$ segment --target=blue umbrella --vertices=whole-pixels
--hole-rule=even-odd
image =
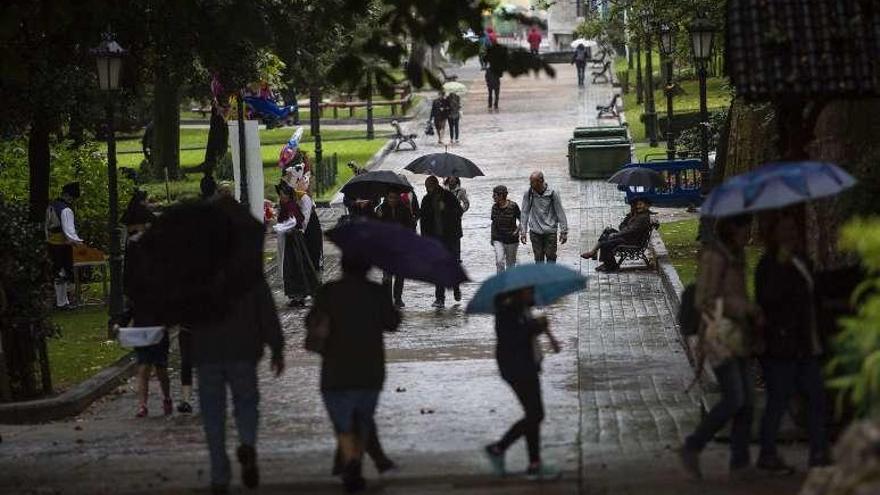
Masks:
[[[466,310],[467,313],[495,313],[495,298],[500,294],[533,286],[535,303],[540,306],[549,304],[566,295],[582,290],[586,283],[586,278],[575,271],[553,263],[539,263],[518,265],[494,276],[484,282],[469,303]]]
[[[338,246],[346,257],[350,256],[361,261],[405,278],[423,281],[448,287],[452,287],[469,279],[456,259],[444,245],[435,239],[419,236],[413,231],[396,224],[364,219],[346,223],[327,232],[327,237]]]
[[[853,177],[836,165],[822,162],[779,162],[766,165],[756,170],[730,178],[712,191],[703,203],[701,210],[702,216],[722,217],[779,208],[837,194],[842,191],[853,186],[857,182]]]

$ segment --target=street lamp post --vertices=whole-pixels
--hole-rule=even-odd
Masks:
[[[694,19],[688,29],[691,37],[692,51],[695,65],[698,70],[700,97],[701,141],[701,160],[702,164],[701,181],[701,188],[703,192],[708,192],[709,183],[708,136],[708,128],[707,89],[706,85],[707,71],[707,64],[712,55],[715,27],[708,19],[701,15]]]
[[[666,82],[664,90],[667,106],[667,123],[666,128],[667,160],[674,160],[676,155],[675,142],[675,136],[673,130],[673,60],[674,45],[675,33],[668,24],[663,24],[660,28],[659,41],[661,53],[665,59]]]
[[[110,290],[109,315],[111,322],[115,322],[123,311],[121,238],[119,226],[116,149],[114,126],[114,96],[119,87],[119,83],[122,61],[125,51],[113,38],[109,32],[104,34],[101,44],[96,48],[92,52],[96,59],[96,64],[99,88],[107,95],[108,200],[109,205],[108,222],[107,226],[110,240]]]
[[[657,118],[654,95],[653,63],[652,62],[652,41],[650,36],[650,32],[646,30],[645,42],[646,62],[646,75],[647,77],[645,91],[645,110],[644,114],[645,124],[645,128],[650,147],[658,147],[657,134]]]

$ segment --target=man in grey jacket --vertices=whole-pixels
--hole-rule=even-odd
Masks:
[[[521,221],[522,228],[520,238],[521,242],[525,245],[527,234],[531,242],[534,254],[535,262],[544,262],[555,263],[557,258],[557,230],[558,232],[558,242],[563,244],[567,243],[567,221],[559,194],[547,186],[542,171],[535,171],[530,176],[530,188],[524,195],[521,205],[522,216]]]

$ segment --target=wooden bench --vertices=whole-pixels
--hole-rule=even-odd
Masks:
[[[620,265],[627,260],[637,261],[642,260],[648,267],[652,267],[653,256],[650,260],[647,255],[647,252],[650,247],[650,240],[652,235],[655,230],[659,230],[660,224],[656,221],[652,221],[651,227],[641,243],[637,244],[621,244],[616,247],[614,255],[618,265]]]
[[[202,118],[207,118],[208,115],[211,114],[211,108],[210,106],[208,107],[194,107],[190,109],[191,112],[200,114]]]

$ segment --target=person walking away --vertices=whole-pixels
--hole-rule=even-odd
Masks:
[[[381,221],[399,224],[405,228],[414,231],[416,221],[411,208],[401,202],[400,193],[395,191],[389,191],[386,196],[384,201],[377,209],[377,218]],[[404,284],[404,278],[386,271],[383,274],[382,282],[395,306],[399,308],[405,307],[402,297]]]
[[[530,47],[530,53],[537,56],[539,52],[540,45],[542,40],[542,36],[540,32],[537,27],[533,26],[530,30],[527,36],[527,40]]]
[[[447,103],[449,110],[448,120],[450,139],[450,144],[459,144],[459,126],[461,114],[461,101],[460,96],[456,93],[450,93],[447,97]]]
[[[586,48],[584,45],[578,45],[572,57],[571,63],[575,65],[577,70],[578,84],[579,87],[583,87],[585,83],[585,70],[588,60]]]
[[[55,305],[56,309],[71,309],[68,293],[68,285],[73,279],[73,246],[83,245],[84,241],[77,235],[74,213],[72,207],[74,203],[81,195],[79,182],[72,182],[63,186],[59,197],[50,203],[46,211],[45,229],[47,242],[47,248],[52,267],[52,272],[54,276]]]
[[[422,201],[420,215],[421,235],[434,238],[443,244],[456,259],[460,259],[462,230],[461,225],[461,218],[463,213],[460,202],[452,192],[440,187],[438,177],[430,176],[425,180],[426,193]],[[445,304],[445,288],[441,285],[435,285],[435,300],[432,306],[436,308],[443,308]],[[453,291],[455,301],[461,301],[460,286],[454,286]]]
[[[760,470],[776,473],[793,474],[795,469],[787,464],[778,453],[776,445],[780,424],[795,388],[805,395],[808,405],[809,467],[824,466],[830,463],[828,435],[826,429],[826,400],[820,360],[824,349],[817,322],[815,283],[813,265],[806,256],[804,235],[793,215],[783,214],[768,233],[766,250],[758,264],[755,274],[756,299],[766,318],[764,333],[766,348],[760,358],[766,389],[766,405],[761,423],[760,439],[761,447],[756,467]]]
[[[702,478],[698,455],[719,430],[732,421],[730,437],[730,475],[735,479],[744,477],[750,464],[749,445],[754,399],[753,380],[747,366],[754,347],[757,343],[754,330],[761,325],[761,312],[758,306],[749,301],[746,289],[744,249],[749,240],[751,221],[749,214],[719,219],[716,224],[716,239],[702,249],[698,270],[695,295],[695,309],[704,316],[698,334],[698,354],[697,377],[701,376],[704,363],[708,363],[712,368],[720,387],[721,398],[702,419],[698,426],[685,440],[679,454],[685,470],[695,479]]]
[[[278,263],[285,293],[289,299],[288,307],[301,307],[305,305],[305,298],[311,295],[319,283],[317,274],[309,254],[304,235],[306,218],[295,197],[295,193],[291,187],[282,180],[275,188],[279,195],[278,222],[273,228],[278,235]]]
[[[463,213],[468,211],[470,205],[468,196],[466,190],[461,185],[460,177],[451,176],[444,178],[444,187],[455,195],[459,202]]]
[[[498,105],[501,82],[501,73],[493,65],[486,68],[485,79],[488,92],[488,109],[498,109]],[[494,100],[492,99],[494,94]]]
[[[533,317],[530,309],[534,304],[533,291],[531,287],[497,296],[495,326],[497,340],[496,359],[502,379],[510,386],[525,411],[525,417],[512,425],[500,440],[485,447],[485,452],[496,475],[502,476],[506,474],[505,451],[519,438],[525,436],[529,462],[526,473],[528,478],[534,480],[556,479],[560,476],[559,470],[542,462],[540,454],[540,425],[544,417],[539,374],[541,369],[538,338],[541,333],[546,335],[555,354],[561,351],[561,347],[549,330],[546,317],[538,318]]]
[[[443,137],[444,129],[450,114],[449,104],[442,91],[441,90],[433,102],[432,105],[430,117],[434,125],[438,139],[438,144],[442,145],[444,144]]]
[[[143,191],[135,191],[120,221],[126,228],[125,260],[123,276],[123,288],[128,300],[127,309],[118,324],[126,325],[134,320],[134,326],[154,326],[155,322],[150,316],[137,309],[137,301],[133,300],[131,290],[136,278],[144,275],[138,268],[139,257],[143,255],[142,247],[137,243],[157,217],[146,207],[147,193]],[[136,414],[139,418],[148,416],[149,379],[154,369],[163,395],[163,412],[165,416],[171,415],[173,411],[173,403],[170,392],[170,382],[168,372],[169,337],[167,328],[162,331],[162,339],[159,343],[147,346],[136,347],[138,409]]]
[[[343,252],[342,263],[343,275],[341,279],[325,284],[318,289],[313,307],[306,318],[306,327],[310,330],[306,340],[306,348],[322,355],[321,380],[321,394],[337,438],[338,449],[343,457],[342,481],[347,492],[361,491],[367,486],[362,474],[362,458],[368,436],[375,429],[374,414],[385,378],[384,332],[397,331],[401,316],[391,303],[382,286],[368,280],[366,276],[370,266]]]
[[[631,211],[626,215],[619,226],[619,231],[612,228],[606,228],[598,240],[596,245],[590,250],[581,254],[583,259],[594,259],[599,258],[602,262],[601,266],[596,267],[596,271],[603,272],[612,272],[618,270],[619,266],[615,257],[615,249],[622,244],[631,245],[639,245],[647,239],[652,227],[649,208],[650,202],[645,197],[634,197],[632,201]]]
[[[522,244],[526,243],[527,235],[530,240],[533,250],[535,262],[544,262],[555,263],[557,258],[557,230],[558,232],[558,243],[566,244],[568,230],[566,216],[558,193],[547,185],[542,171],[535,171],[530,176],[530,187],[523,197],[520,237]]]
[[[521,214],[519,207],[515,202],[508,199],[508,191],[505,185],[498,185],[493,190],[493,199],[494,203],[491,210],[491,242],[494,249],[497,274],[516,265],[518,242],[518,235],[520,228],[518,224]]]

